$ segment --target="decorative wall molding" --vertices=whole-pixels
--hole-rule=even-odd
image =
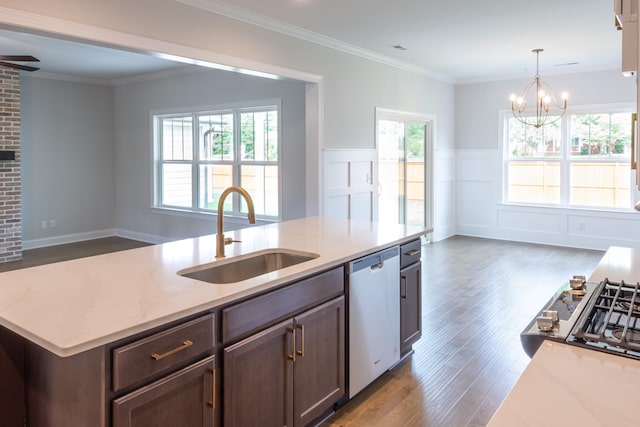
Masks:
[[[457,149],[456,154],[456,234],[479,237],[599,250],[605,250],[610,246],[640,247],[640,214],[631,210],[621,211],[559,207],[529,206],[502,203],[501,169],[498,149]]]

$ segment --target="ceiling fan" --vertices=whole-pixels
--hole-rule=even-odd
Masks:
[[[29,72],[39,70],[39,68],[26,65],[16,64],[12,62],[38,62],[40,61],[32,56],[10,55],[0,55],[0,66],[3,66],[20,70],[29,71]],[[10,60],[11,62],[5,62]]]

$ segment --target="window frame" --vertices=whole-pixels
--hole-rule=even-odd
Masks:
[[[157,212],[174,214],[183,216],[196,217],[218,215],[217,206],[213,209],[207,209],[199,206],[200,188],[200,167],[204,165],[230,165],[232,169],[232,185],[239,186],[241,179],[241,169],[243,165],[267,166],[277,166],[277,190],[278,194],[277,215],[256,214],[256,219],[267,221],[280,221],[282,217],[283,196],[282,191],[282,116],[281,99],[266,99],[263,100],[229,104],[155,110],[150,112],[152,156],[151,175],[152,200],[151,208]],[[248,112],[262,112],[275,111],[277,115],[277,151],[278,155],[276,161],[260,161],[244,160],[240,158],[241,147],[240,114]],[[200,159],[200,147],[198,117],[204,115],[234,114],[233,131],[233,160]],[[192,117],[192,147],[193,155],[191,160],[163,160],[161,126],[163,118],[187,116]],[[162,204],[163,184],[163,176],[162,172],[163,164],[191,164],[191,206],[187,207]],[[242,202],[237,193],[231,193],[230,197],[232,204],[232,210],[223,212],[224,217],[235,218],[246,217],[246,212],[241,212]]]
[[[510,158],[508,135],[508,120],[513,116],[511,110],[499,110],[499,126],[500,160],[503,164],[500,169],[501,197],[501,204],[506,205],[543,207],[566,208],[582,210],[619,211],[633,211],[634,197],[634,174],[630,174],[629,207],[624,208],[618,207],[570,204],[570,170],[571,163],[577,162],[612,163],[626,163],[630,165],[631,161],[630,156],[623,161],[619,158],[579,159],[570,157],[570,118],[575,115],[625,113],[631,114],[635,109],[635,103],[629,102],[627,103],[578,105],[568,107],[566,113],[560,120],[560,137],[561,151],[559,157],[550,157],[546,158],[538,157],[529,159],[525,158],[516,159]],[[560,203],[540,203],[508,201],[509,177],[508,169],[510,162],[514,160],[520,162],[558,162],[560,166]],[[550,111],[549,115],[560,114],[556,111]]]

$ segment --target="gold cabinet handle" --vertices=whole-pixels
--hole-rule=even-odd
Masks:
[[[406,276],[401,276],[401,298],[403,299],[407,299],[407,280]],[[404,288],[404,292],[403,290]]]
[[[295,362],[296,360],[296,335],[295,328],[289,328],[288,332],[292,333],[292,341],[293,345],[292,347],[293,349],[292,354],[287,356],[290,361]]]
[[[637,113],[632,113],[631,134],[631,169],[634,170],[638,167],[636,160],[635,149],[636,151],[636,131]]]
[[[190,340],[184,340],[180,346],[176,348],[166,352],[162,354],[154,353],[150,356],[156,360],[160,360],[165,358],[176,353],[186,349],[192,346],[193,344],[194,343]]]
[[[416,249],[412,250],[407,253],[404,254],[408,256],[413,256],[419,253],[420,251],[420,249]]]
[[[304,357],[305,348],[304,325],[302,324],[296,324],[296,328],[301,330],[301,350],[296,352],[299,356]]]
[[[209,368],[208,371],[212,376],[212,398],[210,402],[207,402],[207,406],[208,406],[214,410],[215,410],[216,406],[216,370],[214,369]]]

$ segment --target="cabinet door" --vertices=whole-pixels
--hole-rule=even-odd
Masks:
[[[296,337],[296,360],[294,364],[294,426],[304,426],[319,416],[341,398],[345,393],[345,326],[344,297],[340,297],[313,309],[295,318]]]
[[[214,355],[177,372],[115,400],[113,404],[113,427],[154,426],[214,426],[215,394],[214,386],[215,366],[215,360]]]
[[[255,426],[266,427],[293,426],[293,321],[288,320],[259,333],[253,335],[224,350],[224,426],[249,427]]]
[[[422,316],[421,309],[421,263],[418,262],[400,271],[400,299],[401,331],[400,330],[401,341],[400,346],[402,356],[411,350],[411,345],[421,337],[421,320]]]

